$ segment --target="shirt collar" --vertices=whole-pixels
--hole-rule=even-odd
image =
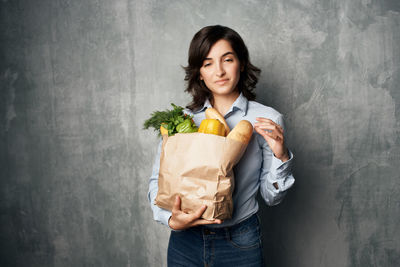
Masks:
[[[244,116],[247,114],[248,102],[247,98],[244,96],[242,92],[241,92],[237,99],[235,101],[232,105],[230,109],[228,110],[227,114],[238,109],[242,111],[242,116]],[[203,107],[198,110],[195,112],[193,113],[198,113],[202,112],[206,109],[212,106],[208,98],[207,98],[204,103]]]

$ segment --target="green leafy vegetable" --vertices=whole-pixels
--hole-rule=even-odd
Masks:
[[[191,119],[185,119],[183,122],[179,123],[176,127],[177,132],[180,133],[184,133],[197,132],[198,128],[195,126],[193,126],[193,123]]]
[[[183,107],[177,106],[171,102],[173,109],[171,110],[160,111],[156,111],[151,114],[151,117],[144,122],[144,128],[142,129],[147,129],[151,127],[156,131],[158,131],[158,136],[161,137],[160,128],[161,126],[168,130],[168,135],[171,136],[177,133],[184,133],[197,132],[198,129],[194,123],[193,116],[189,116],[183,113]]]

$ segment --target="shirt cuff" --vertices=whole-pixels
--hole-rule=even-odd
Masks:
[[[292,152],[288,149],[289,159],[285,162],[275,157],[275,155],[273,155],[272,159],[271,168],[271,172],[278,178],[280,178],[288,175],[288,174],[291,170],[291,168],[293,161],[294,156]]]
[[[177,232],[183,231],[181,230],[176,230],[171,228],[168,223],[170,216],[171,218],[172,212],[161,208],[159,210],[157,221],[158,221],[163,224],[167,226],[170,230]]]
[[[168,221],[171,216],[171,212],[167,210],[162,209],[160,208],[158,216],[158,220],[163,224],[169,227],[168,222]]]

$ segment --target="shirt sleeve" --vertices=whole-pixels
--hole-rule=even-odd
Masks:
[[[168,221],[172,213],[169,211],[161,208],[156,205],[155,204],[155,199],[157,195],[158,189],[158,182],[160,163],[160,157],[162,146],[162,139],[161,139],[158,146],[157,153],[154,164],[153,163],[152,174],[149,180],[148,201],[150,202],[151,208],[153,212],[153,218],[158,222],[168,227],[172,230],[174,230],[168,226]]]
[[[279,159],[275,157],[267,142],[265,140],[261,135],[257,135],[262,141],[262,151],[263,159],[261,171],[260,176],[260,192],[267,205],[271,206],[279,204],[283,199],[286,194],[286,191],[293,185],[295,180],[292,174],[293,159],[294,157],[293,153],[288,149],[289,156],[289,160],[283,162]],[[279,115],[275,122],[283,128],[285,134],[285,129],[283,117],[282,115]],[[278,189],[275,188],[274,183],[277,183]]]

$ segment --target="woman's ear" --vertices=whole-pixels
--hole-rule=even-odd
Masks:
[[[241,70],[239,71],[243,72],[244,70],[244,65],[241,65]]]

